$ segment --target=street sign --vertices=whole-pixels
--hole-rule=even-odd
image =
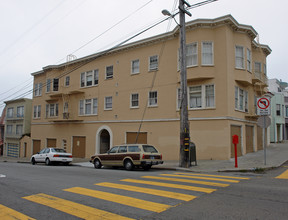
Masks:
[[[262,128],[268,128],[271,124],[271,120],[269,116],[262,116],[258,118],[257,122],[258,126],[260,126]]]
[[[263,98],[258,98],[257,101],[257,115],[262,115],[260,116],[269,115],[271,114],[271,111],[270,98],[266,97],[261,97]]]

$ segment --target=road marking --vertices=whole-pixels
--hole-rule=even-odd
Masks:
[[[247,180],[251,179],[250,178],[242,177],[226,176],[218,175],[202,174],[194,173],[196,174],[192,173],[194,174],[190,173],[177,173],[179,172],[175,173],[176,174],[182,174],[194,176],[200,176],[215,177],[225,178],[232,179]]]
[[[197,176],[181,175],[166,174],[159,174],[162,176],[180,177],[190,178],[197,179],[211,180],[215,181],[213,180],[225,182],[235,183],[239,183],[239,181],[237,180],[232,180],[220,178],[203,177]]]
[[[125,190],[130,191],[144,193],[159,196],[176,199],[186,201],[190,201],[198,197],[194,196],[180,193],[166,191],[162,190],[151,189],[142,187],[133,186],[129,185],[117,184],[105,182],[96,184],[95,185],[113,188]]]
[[[72,187],[74,188],[64,189],[64,191],[70,192],[88,196],[113,202],[125,205],[155,212],[159,213],[164,211],[170,208],[172,206],[168,205],[162,204],[143,200],[125,196],[109,193],[96,190],[93,190],[80,187]]]
[[[21,220],[35,220],[35,219],[25,215],[19,212],[5,206],[0,204],[0,219],[3,220],[16,220],[14,219]]]
[[[191,180],[175,178],[158,177],[156,176],[142,176],[142,178],[147,178],[151,179],[164,180],[180,182],[192,183],[205,185],[221,187],[226,187],[230,185],[228,184],[219,183],[211,182],[201,181]]]
[[[288,179],[288,170],[287,170],[280,175],[274,178],[281,179]]]
[[[121,181],[129,182],[134,183],[144,184],[149,185],[158,186],[172,188],[188,190],[193,191],[208,193],[212,193],[212,192],[216,191],[216,189],[206,188],[198,187],[194,186],[190,186],[177,184],[163,183],[159,182],[149,181],[133,179],[122,179]]]
[[[47,206],[78,217],[84,219],[100,219],[98,220],[105,219],[121,219],[125,220],[132,219],[112,213],[101,210],[91,207],[87,206],[77,203],[66,200],[56,197],[41,193],[39,194],[28,196],[22,198],[24,199]]]
[[[0,178],[5,178],[6,176],[7,175],[0,174]]]

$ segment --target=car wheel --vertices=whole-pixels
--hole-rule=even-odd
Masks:
[[[124,165],[125,169],[129,171],[133,170],[134,166],[133,162],[132,161],[128,159],[129,160],[126,160]]]
[[[51,163],[49,158],[46,158],[45,163],[46,165],[50,165]]]
[[[35,165],[36,163],[35,158],[34,160],[34,156],[31,160],[32,165]]]
[[[102,166],[101,161],[100,163],[99,159],[95,159],[97,160],[94,160],[94,166],[96,169],[100,169]]]

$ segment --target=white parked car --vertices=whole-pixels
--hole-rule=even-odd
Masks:
[[[72,155],[71,153],[67,153],[64,149],[56,148],[44,148],[46,149],[42,149],[39,153],[32,155],[31,159],[31,163],[34,165],[37,163],[46,163],[44,164],[49,165],[52,163],[56,162],[60,163],[60,162],[65,164],[67,165],[71,162],[73,161]]]

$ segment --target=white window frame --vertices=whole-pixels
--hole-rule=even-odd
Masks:
[[[53,91],[59,91],[59,80],[60,82],[59,78],[54,78],[53,81],[53,87],[52,85],[53,89],[52,87]]]
[[[152,55],[154,56],[150,56],[149,59],[149,71],[154,71],[158,70],[159,63],[159,59],[158,55]]]
[[[35,105],[33,108],[33,119],[39,119],[41,116],[41,105]]]
[[[130,108],[139,108],[139,93],[132,93],[130,96]],[[136,101],[137,105],[134,105]],[[135,99],[135,97],[136,95],[137,97],[136,98],[138,99]]]
[[[46,117],[49,118],[54,118],[59,116],[59,104],[57,103],[54,103],[50,104],[46,104]],[[51,111],[52,110],[54,111]]]
[[[65,85],[63,86],[67,87],[70,86],[70,76],[66,76],[65,79]]]
[[[150,91],[148,94],[148,107],[157,107],[158,105],[158,91]]]
[[[111,96],[106,96],[104,99],[104,110],[112,110],[113,108],[113,97]]]
[[[131,75],[138,74],[140,73],[140,60],[138,59],[134,60],[132,60],[131,63]]]
[[[47,79],[46,82],[46,93],[49,93],[51,90],[51,79]]]
[[[24,116],[24,106],[18,106],[17,109],[17,115],[16,113],[17,117],[18,118],[23,118]]]
[[[248,91],[237,86],[235,86],[235,110],[237,110],[243,112],[247,112],[248,114],[249,100],[249,95]]]
[[[112,65],[108,66],[106,66],[105,77],[106,81],[108,79],[113,79],[114,73],[114,66]]]
[[[9,107],[7,110],[7,118],[13,118],[14,116],[14,108],[13,107]]]
[[[6,134],[11,134],[9,135],[13,134],[13,125],[7,125],[6,128]]]
[[[241,70],[245,69],[245,61],[244,63],[245,58],[245,54],[244,47],[242,46],[236,45],[235,48],[235,68],[238,69],[243,69]],[[240,55],[240,51],[241,49],[241,53]]]
[[[190,44],[187,44],[186,47],[186,66],[189,67],[193,67],[198,66],[198,42],[194,42]]]
[[[99,84],[99,70],[97,69],[93,70],[87,71],[86,72],[82,72],[80,75],[80,87],[82,88],[96,86]],[[91,80],[91,85],[87,85],[88,81],[89,80],[87,80],[90,75],[91,77],[90,76]],[[89,81],[90,83],[90,80]]]
[[[34,95],[35,97],[40,96],[42,96],[42,83],[36,83],[34,89]]]
[[[207,109],[215,108],[215,99],[216,101],[215,92],[215,84],[202,84],[204,85],[199,85],[189,86],[188,89],[188,110]],[[199,101],[197,106],[192,106],[191,99],[192,98],[191,95],[194,94],[199,93],[200,91],[200,104]],[[213,88],[213,93],[209,94],[208,93],[207,88],[212,86]],[[196,88],[194,87],[198,87],[198,90],[196,90],[192,91],[192,88]],[[199,97],[198,98],[199,100]],[[179,103],[179,100],[178,101]],[[179,107],[179,104],[178,105]]]
[[[87,99],[79,100],[79,116],[89,116],[98,115],[98,98],[90,98],[92,99]],[[88,108],[89,106],[89,110]]]
[[[18,124],[17,126],[16,124],[16,135],[22,135],[23,133],[23,125],[22,124]]]
[[[252,72],[252,56],[251,49],[250,51],[247,47],[247,71]]]
[[[214,45],[213,41],[202,41],[201,46],[201,65],[204,66],[213,66],[214,64]],[[204,49],[205,46],[203,45],[208,44],[212,46],[208,49],[212,49],[209,51],[204,51],[205,47]],[[212,62],[207,62],[205,56],[209,56],[209,60]]]

